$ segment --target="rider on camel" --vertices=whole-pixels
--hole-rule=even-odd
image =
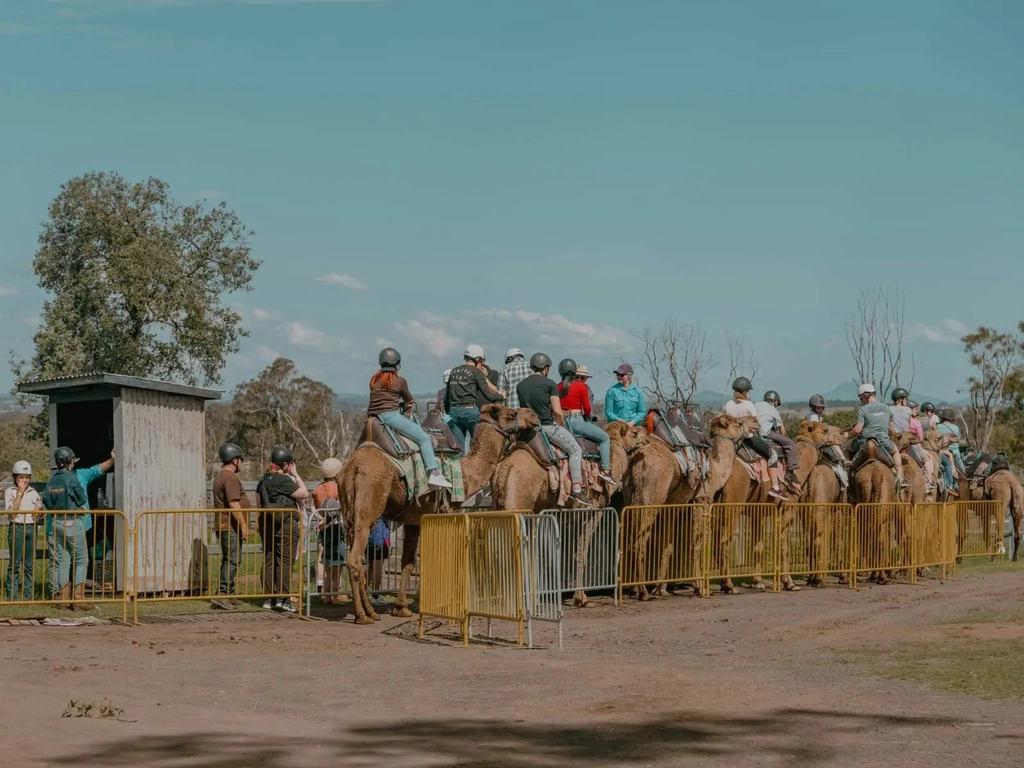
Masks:
[[[748,378],[741,376],[733,380],[732,387],[734,393],[733,398],[725,403],[723,410],[727,416],[737,419],[751,417],[760,420],[757,410],[749,398],[749,393],[752,389],[752,383]],[[772,463],[773,451],[770,444],[761,436],[760,430],[756,433],[752,433],[746,438],[746,442],[760,455],[768,461],[768,471],[772,484],[768,495],[777,501],[782,501],[786,499],[780,488],[778,463]]]
[[[761,436],[778,446],[784,458],[786,465],[786,484],[793,493],[799,495],[802,490],[795,473],[799,466],[799,458],[795,442],[785,434],[785,429],[783,421],[777,409],[782,404],[779,394],[773,390],[769,390],[764,395],[763,401],[756,403],[755,408],[759,421],[761,430]]]
[[[558,370],[561,380],[557,387],[562,411],[566,419],[566,426],[574,435],[582,437],[597,443],[600,457],[600,479],[611,485],[618,485],[610,476],[611,468],[610,457],[611,447],[609,434],[591,421],[592,411],[590,396],[585,376],[579,376],[579,368],[574,360],[566,358],[559,363]]]
[[[897,485],[899,489],[906,486],[901,457],[889,435],[890,425],[892,421],[892,415],[888,407],[877,401],[874,384],[864,383],[858,389],[858,395],[861,405],[857,412],[857,422],[848,433],[849,436],[855,438],[851,444],[851,454],[854,458],[869,438],[873,439],[889,453],[892,457],[897,476]]]

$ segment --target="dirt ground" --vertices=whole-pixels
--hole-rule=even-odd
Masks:
[[[374,627],[263,614],[204,616],[134,627],[0,627],[0,757],[3,766],[135,766],[194,768],[344,766],[465,767],[786,766],[1024,766],[1024,699],[982,699],[879,676],[872,658],[919,642],[1024,638],[1024,625],[950,623],[974,610],[1021,609],[1022,574],[1018,571],[957,576],[953,581],[865,588],[858,593],[834,587],[791,594],[753,593],[704,600],[687,596],[567,611],[564,649],[525,650],[482,644],[467,648],[412,640],[413,624],[386,616]],[[105,698],[124,712],[116,718],[61,717],[70,700],[99,704]]]

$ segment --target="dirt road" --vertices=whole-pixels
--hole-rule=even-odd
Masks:
[[[391,617],[368,629],[334,621],[306,621],[262,614],[136,627],[0,628],[0,704],[4,766],[139,766],[185,768],[356,766],[453,767],[798,766],[808,766],[1024,766],[1024,700],[987,700],[878,677],[870,668],[871,653],[961,633],[1024,639],[1024,626],[979,625],[969,629],[938,623],[977,608],[1021,608],[1022,574],[1014,572],[851,591],[837,588],[788,594],[754,593],[705,600],[684,597],[567,612],[565,650],[523,650],[498,647],[448,647],[403,639],[413,628]],[[70,700],[99,703],[105,698],[124,713],[117,719],[61,718]]]

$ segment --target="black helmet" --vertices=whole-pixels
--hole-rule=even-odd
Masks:
[[[778,393],[774,390],[770,390],[765,393],[763,399],[765,402],[773,404],[777,403],[781,404],[781,399]]]
[[[532,370],[539,372],[545,368],[550,367],[552,362],[549,356],[539,352],[532,355],[530,359],[530,366]]]
[[[810,398],[808,402],[809,407],[819,407],[823,408],[826,407],[826,400],[822,395],[818,394],[813,394]]]
[[[287,463],[293,462],[293,454],[289,449],[282,447],[275,447],[272,451],[270,458],[270,462],[280,467]]]
[[[747,378],[742,376],[735,379],[732,384],[733,391],[740,392],[749,392],[752,388],[752,382]]]
[[[399,370],[401,362],[401,355],[397,350],[391,347],[388,347],[380,351],[378,358],[380,369],[385,372],[395,372]]]
[[[62,446],[57,448],[54,452],[53,456],[54,464],[57,468],[66,468],[70,466],[73,461],[77,458],[74,452],[71,448]]]
[[[925,402],[921,407],[922,412],[935,411],[935,407],[933,403],[929,402]]]
[[[237,444],[231,443],[225,443],[220,446],[218,453],[220,459],[223,465],[229,464],[232,461],[237,458],[239,459],[243,458],[243,451]]]
[[[898,387],[891,392],[891,398],[894,403],[901,399],[905,398],[909,398],[909,393],[905,388]]]
[[[574,376],[577,371],[577,365],[574,360],[568,358],[561,360],[558,366],[558,373],[561,378],[565,378],[567,376]]]
[[[917,403],[909,399],[907,404],[911,409],[915,409],[919,407]]]
[[[944,409],[938,413],[940,420],[945,421],[955,421],[956,415],[954,411],[950,409]]]

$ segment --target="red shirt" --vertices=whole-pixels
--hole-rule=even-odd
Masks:
[[[582,411],[588,418],[591,414],[591,405],[589,391],[585,383],[580,381],[574,381],[570,384],[568,394],[563,394],[563,387],[560,382],[558,389],[561,407],[564,412],[571,411]]]

